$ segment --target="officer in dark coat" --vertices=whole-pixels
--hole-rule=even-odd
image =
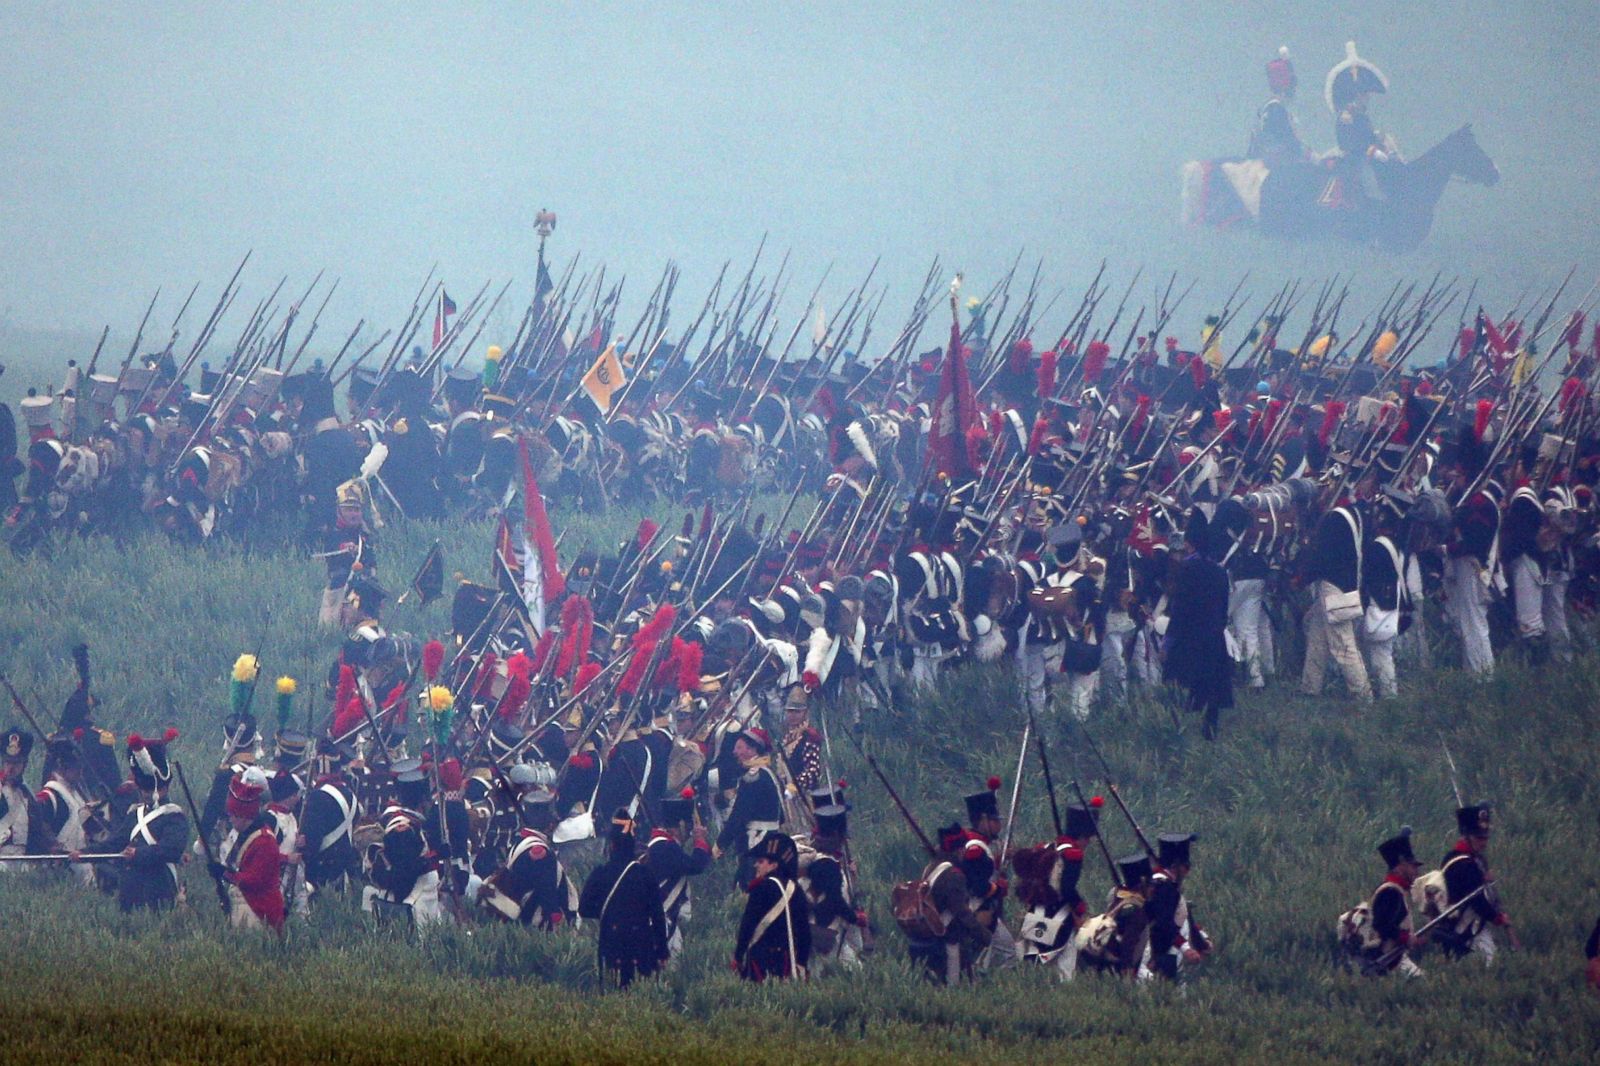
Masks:
[[[635,858],[635,825],[625,809],[618,809],[613,816],[608,843],[608,861],[592,873],[583,888],[579,906],[580,915],[599,924],[598,949],[602,980],[609,986],[625,988],[636,978],[654,975],[669,958],[668,933],[657,880],[645,864]]]
[[[1197,510],[1186,534],[1193,551],[1179,564],[1169,605],[1169,620],[1165,650],[1165,677],[1187,688],[1188,709],[1204,713],[1202,730],[1207,739],[1216,739],[1220,711],[1234,706],[1232,686],[1233,665],[1227,651],[1225,634],[1228,618],[1229,582],[1227,572],[1217,561],[1226,549],[1220,525],[1215,532]]]
[[[466,497],[473,476],[477,471],[483,458],[485,437],[481,413],[476,409],[482,390],[481,377],[464,367],[458,367],[445,379],[444,394],[449,421],[447,425],[442,486],[447,497],[454,502]]]
[[[783,820],[781,788],[771,767],[770,741],[764,729],[754,728],[740,733],[734,743],[734,753],[746,771],[739,779],[732,807],[717,840],[717,855],[730,852],[741,856],[737,880],[741,885],[748,884],[754,875],[753,849],[768,832],[779,828]]]
[[[332,383],[324,373],[312,371],[290,377],[283,382],[282,395],[304,441],[302,452],[305,468],[305,481],[302,489],[308,530],[318,531],[331,527],[335,519],[336,494],[337,486],[360,474],[361,454],[353,436],[336,418]]]
[[[1344,196],[1358,206],[1387,195],[1403,165],[1389,139],[1375,127],[1366,108],[1370,95],[1387,93],[1388,80],[1381,70],[1358,55],[1354,43],[1346,44],[1346,58],[1331,70],[1326,80],[1326,103],[1336,117],[1336,142],[1342,157],[1339,168],[1345,184]]]
[[[394,414],[388,421],[382,438],[389,452],[380,473],[384,485],[407,518],[435,519],[443,516],[442,498],[438,483],[444,464],[430,424],[432,411],[428,385],[421,375],[409,368],[393,375],[385,388],[385,398],[394,404]]]

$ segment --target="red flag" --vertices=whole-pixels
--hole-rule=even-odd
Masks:
[[[526,440],[519,437],[519,451],[522,475],[525,518],[523,533],[524,545],[524,588],[528,590],[532,583],[533,572],[537,570],[542,603],[529,603],[530,609],[537,610],[561,598],[565,590],[565,580],[559,568],[554,538],[542,497],[535,478]]]
[[[947,474],[953,478],[973,475],[966,444],[967,432],[976,422],[976,404],[970,379],[958,321],[953,321],[949,346],[946,352],[932,419],[928,460],[936,472]]]

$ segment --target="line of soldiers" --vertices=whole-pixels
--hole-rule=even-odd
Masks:
[[[1439,868],[1424,874],[1413,848],[1409,825],[1376,847],[1389,872],[1368,899],[1338,917],[1340,946],[1362,973],[1373,976],[1396,972],[1410,978],[1424,973],[1412,956],[1432,942],[1448,957],[1459,958],[1471,954],[1492,965],[1498,951],[1493,931],[1501,928],[1513,948],[1520,946],[1515,930],[1499,899],[1497,885],[1488,866],[1488,847],[1492,825],[1492,810],[1488,804],[1478,803],[1458,808],[1456,815],[1460,836],[1442,860]]]
[[[154,412],[130,407],[170,383],[160,361],[23,402],[31,439],[14,545],[52,524],[115,530],[124,517],[146,513],[182,535],[207,536],[298,500],[328,581],[318,617],[335,627],[352,573],[375,577],[381,517],[497,514],[521,543],[522,449],[540,489],[563,506],[599,507],[614,499],[682,502],[695,571],[669,575],[685,558],[655,534],[605,555],[585,547],[569,570],[591,576],[595,618],[619,617],[664,599],[720,593],[697,611],[712,624],[742,617],[756,640],[793,645],[807,690],[859,676],[865,707],[892,705],[965,661],[1015,660],[1036,713],[1056,702],[1083,719],[1101,702],[1177,683],[1208,720],[1232,704],[1232,680],[1263,688],[1276,674],[1290,628],[1304,635],[1300,691],[1321,693],[1331,668],[1354,699],[1398,692],[1398,663],[1431,661],[1429,602],[1442,602],[1466,669],[1489,675],[1497,645],[1516,645],[1535,661],[1572,655],[1571,608],[1592,614],[1600,584],[1595,485],[1600,469],[1591,382],[1600,348],[1585,348],[1580,312],[1551,347],[1568,355],[1561,388],[1544,395],[1536,385],[1537,325],[1479,314],[1441,365],[1409,373],[1397,324],[1355,349],[1328,331],[1300,349],[1279,345],[1283,315],[1266,314],[1240,343],[1244,366],[1222,353],[1221,320],[1209,319],[1195,353],[1145,333],[1118,362],[1103,339],[1036,353],[1027,338],[986,338],[982,306],[954,344],[890,366],[778,361],[750,344],[729,359],[730,380],[765,382],[763,391],[715,389],[680,352],[656,359],[626,401],[603,413],[581,386],[587,349],[575,344],[546,380],[492,347],[483,368],[429,373],[426,361],[349,375],[346,419],[337,415],[333,377],[319,368],[286,377],[264,366],[239,383],[223,413],[205,391]],[[953,454],[934,447],[942,365],[958,361],[988,370]],[[752,496],[767,489],[811,502],[802,535],[749,521]],[[1226,578],[1226,615],[1191,608],[1215,603],[1216,579]]]
[[[951,985],[987,971],[1025,964],[1048,968],[1062,981],[1071,981],[1081,969],[1144,981],[1157,977],[1177,982],[1213,950],[1212,940],[1193,918],[1184,885],[1192,869],[1191,848],[1198,836],[1189,832],[1160,834],[1153,848],[1134,827],[1144,850],[1113,862],[1100,837],[1101,796],[1068,807],[1058,837],[1035,846],[1008,850],[1010,829],[1001,818],[996,791],[1002,782],[991,776],[986,787],[965,797],[969,827],[954,823],[939,830],[937,850],[917,879],[896,890],[895,914],[915,960],[922,963],[930,980]],[[1104,908],[1092,908],[1079,887],[1087,849],[1098,843],[1109,864],[1112,880]],[[1015,894],[1023,909],[1015,936],[1006,923],[1005,907],[1012,890],[1008,867],[1015,873]]]

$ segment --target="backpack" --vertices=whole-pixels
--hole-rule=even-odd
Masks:
[[[948,862],[941,862],[927,867],[918,879],[899,883],[893,887],[891,895],[891,909],[896,922],[909,938],[920,940],[938,940],[944,938],[949,920],[932,898],[932,885],[937,878],[954,866]]]
[[[1369,899],[1340,914],[1337,920],[1337,936],[1340,947],[1349,955],[1357,955],[1380,946],[1381,941],[1374,927],[1371,903]]]

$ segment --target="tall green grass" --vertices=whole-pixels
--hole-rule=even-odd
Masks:
[[[790,987],[746,987],[726,968],[741,903],[726,859],[700,880],[685,953],[673,973],[624,994],[602,993],[595,977],[592,932],[548,937],[498,925],[443,930],[423,943],[369,928],[352,903],[332,902],[292,930],[287,945],[227,931],[197,864],[185,868],[192,903],[177,914],[128,917],[46,871],[0,877],[0,1061],[797,1061],[988,1059],[1117,1062],[1589,1062],[1600,1045],[1600,1001],[1581,987],[1581,943],[1600,906],[1594,714],[1600,686],[1593,655],[1536,673],[1508,660],[1487,686],[1450,671],[1406,679],[1401,699],[1359,709],[1338,700],[1245,692],[1215,745],[1174,729],[1167,709],[1147,701],[1101,711],[1089,725],[1146,830],[1199,830],[1191,894],[1218,950],[1184,990],[1085,977],[1063,988],[1032,969],[998,974],[973,987],[934,990],[916,977],[886,910],[888,886],[921,867],[920,849],[832,716],[833,772],[849,781],[864,901],[878,924],[878,949],[861,972]],[[23,560],[0,554],[0,663],[50,727],[74,681],[67,649],[79,639],[92,644],[102,721],[122,732],[177,724],[191,778],[215,759],[231,661],[265,634],[264,670],[320,679],[340,639],[313,627],[322,564],[262,539],[255,545],[172,546],[159,539],[66,541]],[[1367,982],[1333,965],[1332,921],[1382,877],[1375,841],[1409,822],[1430,866],[1453,840],[1453,796],[1438,742],[1447,737],[1468,795],[1497,805],[1493,863],[1527,949],[1502,955],[1493,969],[1424,955],[1424,980]],[[961,814],[961,796],[993,772],[1011,783],[1022,726],[1013,677],[1004,668],[953,672],[934,698],[866,719],[862,737],[928,830]],[[444,541],[447,572],[485,575],[491,528],[449,523],[388,528],[381,536],[382,577],[398,593],[434,538]],[[1074,728],[1058,718],[1042,722],[1061,787],[1074,772],[1091,792],[1102,776]],[[564,556],[627,537],[639,513],[621,508],[605,516],[562,516]],[[1023,843],[1046,837],[1051,823],[1036,759],[1029,757],[1016,836]],[[390,609],[390,625],[426,636],[444,632],[447,604]],[[1134,850],[1132,836],[1110,808],[1104,822],[1116,855]],[[1093,853],[1085,870],[1086,896],[1098,900],[1109,879]]]

